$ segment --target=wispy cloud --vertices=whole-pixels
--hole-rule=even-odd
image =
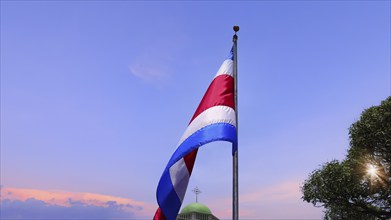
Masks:
[[[127,198],[117,197],[106,195],[82,192],[73,192],[46,190],[25,189],[17,188],[1,188],[1,218],[59,218],[119,218],[150,217],[155,208],[153,205]]]
[[[151,82],[154,81],[160,81],[165,79],[170,75],[170,71],[168,67],[169,63],[170,62],[165,62],[165,59],[156,57],[156,55],[152,56],[151,56],[147,54],[142,54],[132,62],[129,66],[129,70],[132,75],[136,77],[145,81]]]
[[[174,74],[176,63],[183,54],[183,48],[187,45],[188,37],[182,34],[176,34],[174,41],[171,35],[160,35],[151,39],[147,42],[145,42],[145,46],[139,49],[139,52],[134,53],[134,56],[130,62],[128,67],[131,74],[136,77],[142,80],[150,82],[160,82],[165,80]]]
[[[301,181],[296,180],[287,181],[281,182],[268,186],[256,188],[252,190],[246,189],[246,193],[241,193],[239,199],[240,213],[240,217],[244,219],[317,219],[321,219],[322,213],[322,209],[316,208],[309,204],[302,201],[300,189]],[[231,218],[232,214],[231,208],[232,200],[231,198],[226,198],[221,200],[212,200],[207,202],[213,208],[215,215],[221,218]]]
[[[241,202],[248,203],[249,203],[257,201],[280,201],[293,200],[300,199],[301,195],[300,194],[300,182],[296,181],[287,181],[285,182],[281,182],[274,185],[264,187],[256,189],[253,191],[249,193],[245,194],[241,197]]]

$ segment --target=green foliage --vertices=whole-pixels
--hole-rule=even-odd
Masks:
[[[311,203],[315,206],[323,206],[326,210],[324,219],[330,219],[334,220],[343,219],[371,220],[380,219],[391,219],[391,121],[391,96],[382,102],[380,106],[375,106],[365,110],[362,114],[359,120],[352,125],[349,130],[350,140],[350,146],[346,159],[341,162],[335,160],[326,163],[319,169],[313,171],[305,182],[302,188],[303,200]],[[376,170],[373,174],[368,173],[369,163]]]

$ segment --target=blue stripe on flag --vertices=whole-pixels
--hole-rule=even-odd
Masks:
[[[159,182],[157,193],[157,197],[159,206],[167,220],[175,220],[181,206],[181,202],[176,193],[173,187],[170,177],[169,171],[166,169],[163,173],[163,174]]]
[[[233,150],[235,153],[237,146],[236,127],[231,124],[225,123],[216,123],[204,127],[200,129],[195,132],[182,142],[182,143],[177,149],[169,161],[166,169],[170,167],[174,164],[180,159],[197,148],[205,144],[215,141],[226,141],[234,143]]]

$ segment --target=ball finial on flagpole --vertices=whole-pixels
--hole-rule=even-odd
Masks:
[[[237,38],[238,38],[236,34],[239,30],[239,26],[234,26],[233,29],[235,32],[234,37],[233,35],[233,40],[237,40]]]

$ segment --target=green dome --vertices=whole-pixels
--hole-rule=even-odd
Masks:
[[[212,214],[210,209],[206,206],[202,204],[198,203],[192,203],[184,207],[180,213],[181,214],[185,214],[195,212],[205,214]]]

